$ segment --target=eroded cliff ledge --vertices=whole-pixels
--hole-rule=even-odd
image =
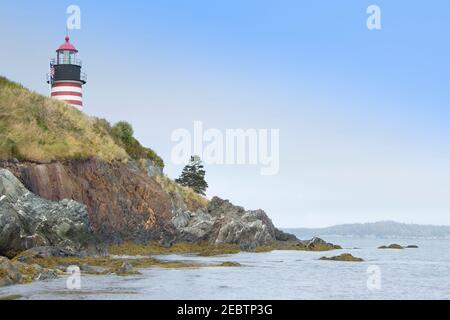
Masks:
[[[9,170],[23,183],[26,188],[35,194],[47,200],[58,201],[65,199],[71,199],[86,205],[91,225],[95,234],[103,241],[108,243],[128,241],[143,242],[158,240],[170,241],[175,238],[176,230],[171,222],[172,216],[172,210],[170,200],[167,194],[156,181],[144,172],[133,166],[119,161],[107,161],[92,159],[87,160],[75,160],[54,162],[47,164],[8,162],[3,162],[0,166]]]

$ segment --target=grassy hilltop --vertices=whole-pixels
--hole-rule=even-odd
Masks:
[[[20,161],[43,162],[94,158],[109,161],[114,160],[125,161],[130,158],[135,159],[140,166],[143,159],[150,159],[157,165],[163,169],[165,163],[152,149],[144,147],[134,138],[131,126],[125,122],[120,122],[112,126],[105,120],[89,116],[61,102],[30,91],[19,84],[0,76],[0,160],[9,160],[16,159]],[[194,211],[207,205],[207,199],[195,193],[191,188],[183,187],[165,176],[159,176],[155,179],[167,193],[172,196],[180,195],[188,208]]]
[[[160,166],[164,166],[163,160],[151,149],[142,147],[138,141],[128,134],[124,134],[122,130],[123,126],[111,126],[106,120],[88,116],[74,108],[70,108],[62,102],[54,100],[33,92],[3,77],[0,77],[0,160],[7,160],[15,158],[20,160],[42,162],[58,160],[97,158],[107,160],[124,160],[131,157],[137,160],[145,158],[151,159]]]

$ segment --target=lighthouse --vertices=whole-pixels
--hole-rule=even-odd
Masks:
[[[47,82],[51,87],[51,97],[55,99],[63,101],[69,105],[81,110],[83,107],[83,101],[82,88],[87,80],[86,74],[81,72],[82,62],[77,58],[78,50],[71,44],[68,36],[66,36],[65,41],[56,51],[56,57],[50,61],[50,71]]]

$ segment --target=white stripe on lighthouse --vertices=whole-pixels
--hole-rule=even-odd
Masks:
[[[82,93],[82,88],[77,87],[73,86],[63,86],[59,87],[52,87],[52,93],[55,92],[66,92],[68,91],[73,92],[77,92]]]
[[[66,101],[72,100],[73,102],[73,100],[78,101],[82,101],[82,97],[77,96],[73,95],[64,95],[60,96],[53,96],[54,99]]]
[[[83,100],[82,95],[82,83],[75,81],[58,81],[53,84],[51,92],[51,97],[57,100],[62,101],[82,111]]]

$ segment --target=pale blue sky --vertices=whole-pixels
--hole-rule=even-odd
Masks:
[[[258,166],[208,166],[209,196],[218,195],[248,208],[264,208],[278,226],[324,226],[340,223],[386,220],[421,223],[450,224],[450,54],[450,4],[446,1],[273,1],[250,0],[244,1],[57,1],[0,1],[0,73],[46,95],[48,90],[45,80],[49,59],[65,36],[66,7],[71,4],[80,5],[82,12],[82,29],[69,32],[79,51],[89,80],[84,92],[86,113],[106,118],[112,122],[124,119],[132,123],[140,141],[156,150],[166,160],[168,176],[176,177],[182,168],[170,163],[171,133],[176,128],[192,129],[194,120],[201,120],[206,128],[279,128],[281,137],[280,173],[275,176],[260,176]],[[382,31],[369,31],[366,27],[366,8],[371,4],[379,4],[382,14]]]

